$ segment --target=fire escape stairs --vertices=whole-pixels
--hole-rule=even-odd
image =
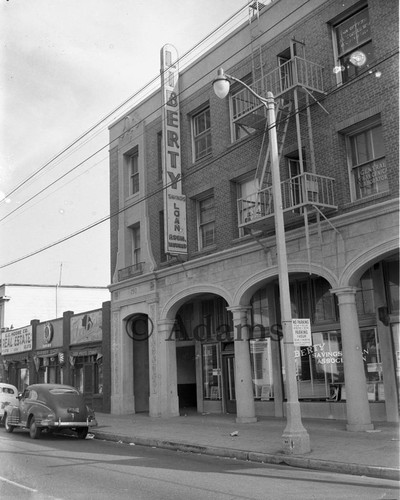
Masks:
[[[270,124],[266,123],[264,131],[262,144],[260,150],[255,177],[258,188],[260,191],[271,186],[271,150],[269,140],[268,140]],[[291,100],[287,100],[282,97],[277,100],[276,109],[276,125],[278,148],[278,157],[281,158],[283,148],[293,105]]]

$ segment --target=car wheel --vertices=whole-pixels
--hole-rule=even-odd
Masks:
[[[81,427],[83,428],[78,428],[76,429],[78,437],[78,438],[83,439],[85,439],[88,433],[88,428],[86,427]]]
[[[11,433],[13,432],[15,426],[11,425],[10,426],[9,419],[10,418],[8,414],[6,414],[4,418],[4,424],[6,432]]]
[[[38,439],[40,436],[41,432],[41,428],[38,427],[35,421],[34,417],[32,417],[30,423],[29,429],[30,437],[33,439]]]

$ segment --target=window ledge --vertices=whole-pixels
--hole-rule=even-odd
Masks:
[[[355,200],[343,205],[344,208],[350,208],[348,207],[358,206],[369,202],[375,200],[388,197],[389,194],[390,196],[390,191],[387,191],[383,193],[372,194],[374,195],[367,196],[363,198]]]
[[[210,246],[192,253],[192,256],[195,257],[205,255],[209,253],[211,253],[217,250],[217,245],[212,245]]]

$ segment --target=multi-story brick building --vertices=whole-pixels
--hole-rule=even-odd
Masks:
[[[285,346],[281,336],[277,256],[271,184],[271,153],[265,107],[242,83],[233,81],[228,98],[221,100],[214,93],[212,83],[219,67],[264,97],[272,91],[276,104],[276,121],[292,317],[310,320],[313,341],[295,347],[296,380],[302,416],[347,419],[349,430],[368,430],[373,420],[398,421],[399,365],[398,146],[398,2],[391,0],[315,0],[310,2],[277,0],[249,5],[249,20],[180,72],[173,46],[162,48],[162,86],[110,127],[112,310],[112,383],[111,406],[113,413],[148,412],[153,416],[175,416],[183,406],[196,407],[199,412],[235,412],[239,421],[251,421],[261,415],[284,416],[286,392]]]

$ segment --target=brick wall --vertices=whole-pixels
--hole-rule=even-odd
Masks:
[[[277,67],[277,55],[289,47],[291,38],[303,41],[306,47],[305,58],[323,66],[326,96],[317,95],[327,112],[314,102],[311,106],[311,113],[317,174],[335,177],[335,190],[336,202],[339,206],[338,215],[371,204],[379,203],[398,196],[399,166],[398,151],[398,57],[392,54],[398,50],[398,1],[372,0],[368,2],[375,59],[382,74],[381,79],[367,72],[353,81],[338,88],[333,68],[335,64],[330,22],[357,2],[326,1],[306,17],[293,23],[291,27],[263,45],[263,59],[267,70]],[[263,134],[257,134],[247,139],[231,144],[228,99],[220,100],[214,95],[211,85],[207,85],[181,101],[181,134],[183,189],[187,197],[187,209],[189,260],[203,254],[198,251],[196,220],[196,197],[212,188],[215,197],[216,217],[216,246],[211,252],[220,251],[238,244],[235,180],[246,173],[255,172]],[[355,123],[372,110],[380,111],[385,138],[386,159],[390,181],[390,193],[352,203],[351,200],[344,137],[340,132],[341,124]],[[212,141],[212,155],[193,164],[190,119],[193,112],[206,104],[210,105]],[[153,193],[160,189],[162,185],[158,178],[157,134],[161,129],[161,119],[157,118],[146,125],[145,158],[148,194]],[[160,260],[159,212],[163,209],[162,192],[148,198],[148,212],[152,253],[158,265]],[[251,66],[248,58],[225,71],[240,78],[249,73]],[[294,152],[297,148],[295,128],[291,122],[286,139],[284,153]],[[115,265],[116,237],[116,224],[111,220],[112,269]],[[112,167],[111,185],[112,205],[117,179]],[[282,179],[289,175],[283,160],[281,165]],[[306,141],[305,146],[307,163],[309,160],[309,147]],[[112,151],[111,161],[114,166],[115,156]]]

